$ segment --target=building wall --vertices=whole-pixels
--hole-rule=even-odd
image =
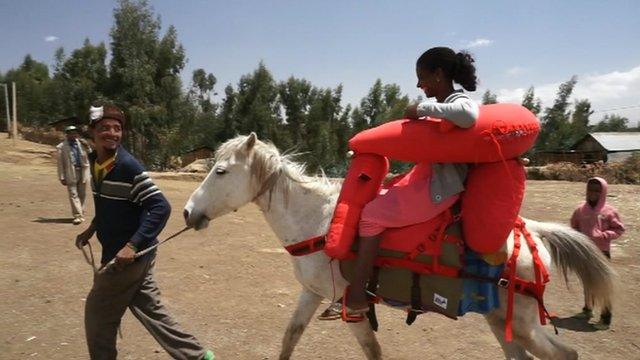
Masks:
[[[606,151],[592,151],[588,152],[577,151],[573,152],[540,152],[535,154],[533,158],[534,165],[545,165],[550,163],[565,162],[573,163],[579,165],[585,163],[592,163],[600,161],[607,161],[607,155]]]
[[[611,163],[622,162],[623,162],[634,154],[634,151],[630,151],[626,152],[613,152],[608,154],[608,158],[607,162]]]
[[[592,137],[588,136],[574,147],[574,150],[579,151],[597,151],[604,152],[606,155],[606,149]]]
[[[184,154],[181,158],[182,158],[182,167],[184,167],[188,165],[194,161],[199,159],[203,159],[210,158],[214,156],[214,151],[210,149],[206,148],[201,148]]]
[[[582,163],[582,157],[580,153],[537,153],[534,159],[534,163],[538,165],[545,165],[550,163],[563,162],[568,162],[578,164]]]

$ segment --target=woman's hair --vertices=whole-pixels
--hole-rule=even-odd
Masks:
[[[471,55],[467,52],[463,51],[456,53],[451,48],[445,47],[435,47],[428,50],[421,55],[417,61],[417,67],[432,72],[439,68],[443,71],[446,77],[459,84],[465,89],[469,91],[475,91],[478,80],[475,74],[476,70],[473,64],[475,61]]]

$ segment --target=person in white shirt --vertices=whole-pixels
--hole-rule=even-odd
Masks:
[[[69,126],[65,127],[66,139],[57,146],[57,162],[58,178],[61,184],[67,187],[73,218],[73,224],[78,225],[84,221],[84,214],[86,194],[86,187],[90,178],[88,154],[91,150],[86,141],[80,138],[78,130],[75,126]]]

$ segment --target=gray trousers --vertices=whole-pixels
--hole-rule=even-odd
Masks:
[[[85,181],[83,184],[83,173],[82,169],[77,169],[76,172],[78,180],[74,182],[67,181],[67,187],[69,199],[71,205],[72,213],[75,218],[84,217],[85,204],[87,183]]]
[[[136,261],[120,271],[95,275],[93,286],[86,299],[85,312],[85,326],[87,342],[91,359],[117,359],[116,343],[117,329],[128,306],[133,314],[171,357],[175,359],[201,359],[206,351],[199,343],[195,337],[183,331],[174,319],[170,316],[160,300],[160,293],[153,276],[155,255],[151,254]]]

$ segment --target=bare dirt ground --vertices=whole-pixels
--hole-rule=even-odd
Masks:
[[[84,299],[91,285],[91,270],[73,244],[75,237],[86,225],[75,226],[70,223],[70,211],[65,189],[56,180],[54,164],[50,156],[52,148],[21,141],[17,150],[13,149],[5,134],[0,134],[0,359],[44,358],[49,359],[87,359],[83,325]],[[249,205],[237,212],[214,221],[205,232],[188,232],[160,248],[157,264],[157,279],[163,292],[163,300],[179,321],[205,344],[214,348],[219,359],[276,359],[281,339],[297,298],[299,287],[293,276],[290,261],[255,206]],[[608,200],[620,210],[628,230],[625,236],[617,241],[613,251],[613,264],[620,276],[612,329],[608,331],[592,331],[588,326],[565,319],[559,337],[576,348],[584,359],[640,359],[640,274],[638,237],[640,230],[640,186],[613,185]],[[421,316],[411,328],[404,325],[404,314],[382,307],[379,311],[380,328],[378,335],[386,359],[496,359],[503,356],[481,315],[470,314],[455,322],[433,314]],[[523,215],[538,220],[566,222],[574,207],[583,197],[584,185],[579,183],[531,181],[528,185]],[[364,356],[344,324],[339,321],[325,322],[313,320],[301,340],[294,354],[294,359],[360,359]],[[119,341],[120,359],[164,359],[168,357],[134,317],[127,313],[122,324],[124,339]],[[547,307],[561,318],[568,318],[582,307],[582,288],[574,278],[568,290],[556,274],[546,294]],[[198,182],[162,179],[157,182],[174,207],[173,215],[161,239],[182,228],[181,209]],[[94,250],[99,253],[99,246],[94,240]],[[93,211],[89,200],[89,217]]]

